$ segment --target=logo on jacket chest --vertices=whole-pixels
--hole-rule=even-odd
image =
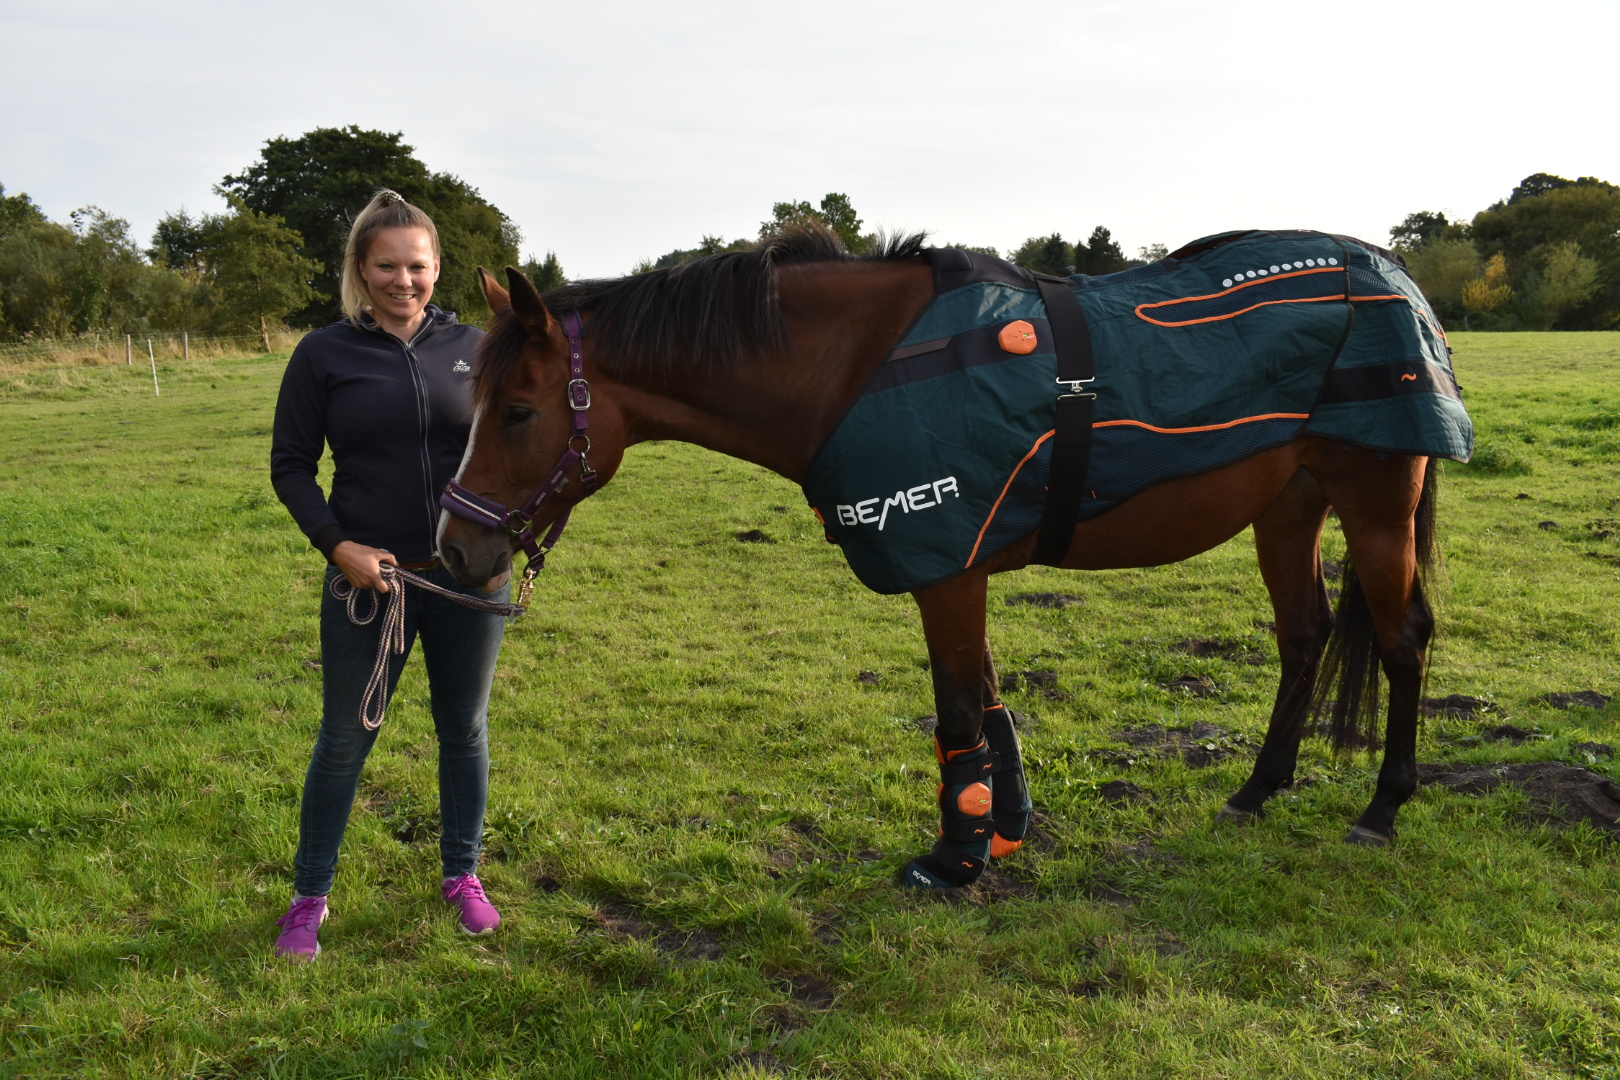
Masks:
[[[452,367],[452,371],[458,373],[468,373],[471,369],[466,359],[462,358],[456,360]]]

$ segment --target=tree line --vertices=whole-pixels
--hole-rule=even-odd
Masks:
[[[224,213],[195,216],[182,209],[163,216],[146,248],[132,237],[128,222],[93,206],[74,211],[68,223],[52,222],[26,194],[7,195],[0,185],[0,340],[61,339],[88,334],[183,330],[264,335],[284,324],[314,327],[340,318],[339,284],[344,246],[352,219],[379,187],[391,187],[435,218],[444,257],[435,302],[448,309],[480,314],[484,306],[475,267],[519,264],[544,288],[563,283],[565,276],[555,254],[519,261],[520,232],[509,217],[458,176],[429,170],[400,135],[351,127],[317,129],[298,137],[267,140],[258,160],[239,173],[225,176],[213,190],[227,201]]]
[[[1077,274],[1098,275],[1113,273],[1162,258],[1168,253],[1163,243],[1140,248],[1136,258],[1127,257],[1107,227],[1097,226],[1086,240],[1071,245],[1058,233],[1030,238],[1006,255],[1007,260],[1036,272],[1060,276]],[[828,228],[837,235],[848,252],[859,255],[871,250],[877,239],[876,233],[862,232],[863,222],[845,193],[828,193],[816,206],[805,200],[773,203],[772,216],[760,224],[757,239],[762,240],[796,224],[813,223]],[[656,258],[643,259],[631,272],[640,273],[670,267],[708,255],[749,249],[757,241],[741,238],[728,242],[718,236],[705,234],[693,249],[676,249]],[[1002,257],[997,247],[975,244],[947,243],[939,246],[971,250]]]
[[[1414,212],[1391,230],[1392,245],[1404,255],[1411,273],[1447,326],[1483,330],[1539,329],[1596,330],[1620,327],[1620,187],[1590,176],[1574,180],[1538,172],[1522,180],[1508,196],[1464,221],[1450,221],[1443,212]]]
[[[67,223],[52,222],[25,192],[10,196],[0,184],[0,341],[181,330],[263,335],[285,324],[315,327],[340,317],[338,282],[349,224],[379,186],[391,187],[433,216],[439,230],[444,264],[435,299],[447,309],[476,315],[484,307],[475,267],[519,264],[542,290],[567,281],[555,253],[519,260],[521,236],[515,223],[467,182],[450,173],[431,171],[396,134],[350,126],[267,140],[256,161],[214,187],[227,204],[222,213],[193,216],[183,209],[164,215],[144,249],[134,240],[127,222],[91,205],[74,211]],[[1438,211],[1415,212],[1390,231],[1393,244],[1447,325],[1473,329],[1606,329],[1620,326],[1620,187],[1589,176],[1573,180],[1537,172],[1469,221],[1452,221]],[[641,273],[721,252],[742,250],[797,223],[828,227],[854,255],[869,251],[876,240],[846,194],[832,192],[815,204],[805,200],[776,202],[752,239],[704,235],[696,246],[640,261],[630,272]],[[1165,257],[1165,245],[1153,243],[1130,257],[1101,224],[1072,244],[1059,233],[1027,238],[1004,257],[1033,271],[1061,276],[1110,274]],[[1001,255],[992,245],[942,244]]]

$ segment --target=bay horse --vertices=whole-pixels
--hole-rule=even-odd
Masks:
[[[464,585],[491,587],[512,571],[515,549],[543,556],[572,507],[615,474],[628,447],[649,440],[681,440],[751,462],[802,484],[812,460],[900,336],[934,296],[922,235],[885,238],[869,256],[850,257],[829,232],[801,228],[744,252],[722,254],[628,278],[572,283],[541,294],[519,270],[507,268],[507,289],[480,267],[484,292],[494,315],[478,356],[472,437],[453,488],[466,497],[439,521],[438,550],[445,565]],[[1350,844],[1383,845],[1392,839],[1398,809],[1415,793],[1418,709],[1433,621],[1423,585],[1433,549],[1435,468],[1428,457],[1382,453],[1305,434],[1231,464],[1160,483],[1075,528],[1061,567],[1078,570],[1145,567],[1186,560],[1253,526],[1260,570],[1274,609],[1282,679],[1252,774],[1218,814],[1225,822],[1258,819],[1269,796],[1291,783],[1308,715],[1328,715],[1335,746],[1378,745],[1379,669],[1389,680],[1385,751],[1372,800],[1345,837]],[[964,886],[1023,842],[1032,809],[1013,721],[1002,701],[986,631],[987,578],[1030,565],[1037,538],[1033,533],[952,578],[916,590],[936,702],[941,821],[939,842],[900,873],[901,884],[937,890]],[[1348,550],[1336,614],[1325,586],[1319,542],[1330,509],[1337,512]]]

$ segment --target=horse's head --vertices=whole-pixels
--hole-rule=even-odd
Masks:
[[[466,455],[443,505],[457,507],[441,513],[436,544],[443,563],[461,583],[493,590],[508,580],[515,550],[543,545],[548,530],[569,510],[616,471],[625,447],[624,417],[614,400],[613,385],[589,360],[582,345],[575,357],[569,330],[580,331],[577,312],[569,324],[549,310],[533,284],[520,270],[507,268],[508,292],[485,269],[479,271],[486,298],[495,316],[478,353],[474,418]]]

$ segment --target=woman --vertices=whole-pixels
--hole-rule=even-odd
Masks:
[[[276,409],[271,460],[274,489],[310,541],[328,560],[320,605],[324,714],[304,787],[293,903],[280,921],[277,955],[309,962],[320,953],[318,937],[361,770],[377,734],[361,722],[361,700],[377,654],[382,618],[355,626],[333,586],[341,574],[353,588],[389,592],[380,570],[384,563],[422,573],[438,584],[467,593],[434,559],[437,495],[459,467],[469,433],[471,358],[482,333],[429,303],[440,269],[439,237],[429,216],[385,189],[356,218],[349,234],[341,283],[344,319],[306,336],[295,349],[284,376]],[[406,652],[392,657],[386,691],[391,696],[417,634],[421,636],[438,739],[444,899],[458,908],[464,932],[491,933],[501,921],[474,873],[480,857],[488,781],[487,706],[505,620],[416,589],[406,605]],[[331,447],[335,469],[329,501],[315,480],[323,444]]]

